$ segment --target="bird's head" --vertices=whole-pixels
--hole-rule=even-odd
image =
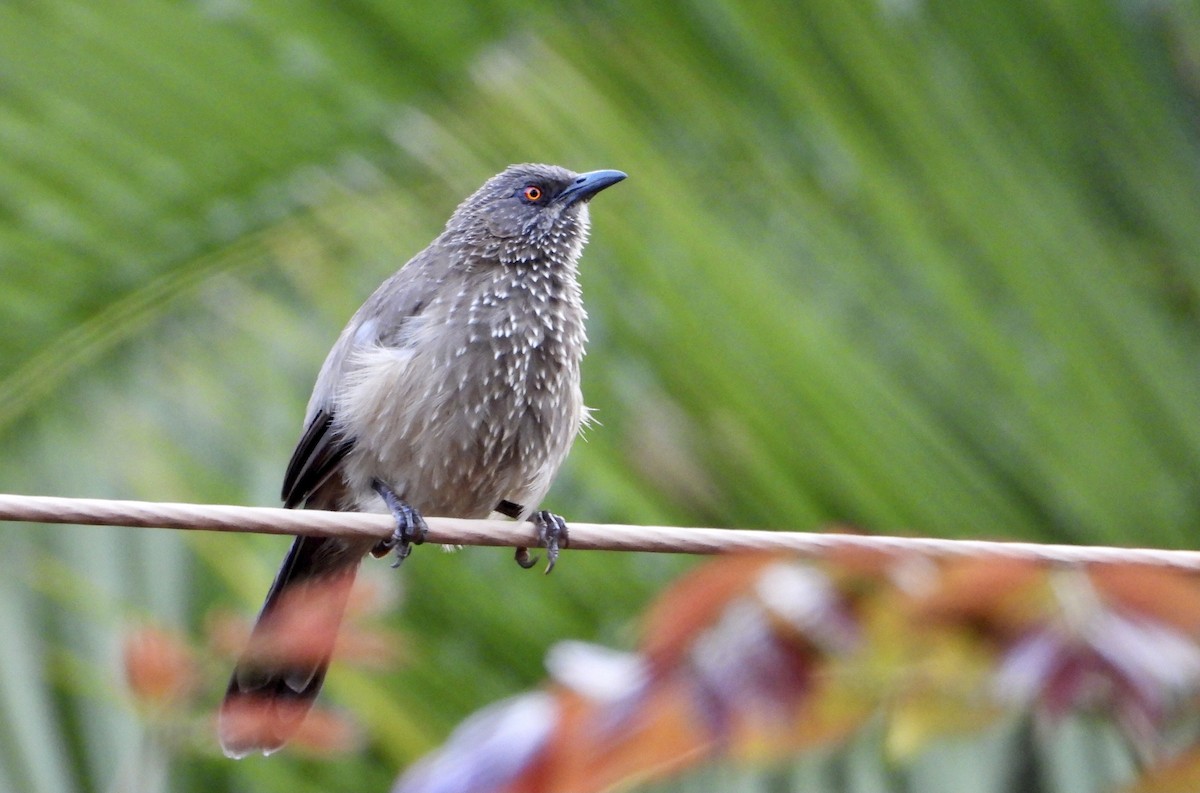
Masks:
[[[469,243],[486,256],[508,264],[575,259],[585,243],[589,224],[587,203],[596,193],[626,178],[626,174],[613,170],[602,170],[579,174],[557,166],[538,164],[512,165],[491,179],[459,206],[447,225],[447,231]]]

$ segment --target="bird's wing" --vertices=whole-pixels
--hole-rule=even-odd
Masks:
[[[341,437],[336,431],[332,431],[333,413],[319,410],[310,422],[295,449],[288,465],[283,482],[282,497],[285,507],[294,508],[302,505],[329,477],[336,470],[337,466],[354,445],[354,439]]]
[[[329,353],[319,374],[308,407],[305,430],[295,448],[285,473],[281,497],[288,508],[302,506],[334,473],[345,456],[353,449],[356,439],[339,433],[336,417],[336,395],[355,361],[354,351],[377,345],[403,347],[412,342],[412,334],[408,331],[438,284],[428,273],[437,265],[437,248],[431,246],[380,286],[352,318]]]

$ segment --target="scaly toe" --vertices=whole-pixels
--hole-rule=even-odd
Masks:
[[[396,568],[410,555],[413,544],[423,544],[429,531],[426,522],[417,510],[399,498],[392,489],[379,480],[374,480],[373,487],[383,500],[391,512],[396,522],[396,527],[391,537],[377,545],[373,553],[380,556],[385,555],[389,551],[394,551],[396,557],[391,567]]]
[[[535,556],[530,556],[528,547],[517,547],[514,558],[517,564],[524,569],[529,569],[535,565],[538,561],[539,557]]]
[[[547,565],[543,574],[549,574],[554,569],[561,547],[568,546],[569,533],[565,520],[561,517],[548,511],[542,510],[535,514],[534,522],[538,529],[539,544],[547,549]]]

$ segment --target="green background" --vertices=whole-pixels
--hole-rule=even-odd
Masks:
[[[577,445],[546,506],[577,520],[791,529],[846,523],[879,532],[1189,547],[1200,520],[1200,9],[1183,1],[1017,0],[587,3],[240,0],[108,2],[46,0],[0,4],[0,490],[20,493],[273,505],[314,375],[343,322],[379,281],[430,241],[462,197],[512,161],[550,161],[578,170],[621,168],[631,178],[597,199],[581,274],[591,318],[584,392],[600,423]],[[253,614],[287,543],[283,540],[123,529],[0,525],[0,791],[385,789],[399,768],[440,741],[465,713],[537,682],[545,648],[567,637],[630,646],[640,608],[691,560],[663,556],[566,553],[553,577],[521,573],[502,550],[470,549],[453,556],[422,548],[397,576],[371,571],[400,601],[389,623],[405,635],[404,668],[386,672],[334,668],[326,698],[354,713],[370,738],[367,751],[330,762],[287,755],[232,763],[221,758],[203,722],[178,735],[147,734],[123,691],[118,650],[123,627],[138,617],[197,633],[214,605]],[[227,670],[219,662],[205,669],[208,707],[215,706]]]

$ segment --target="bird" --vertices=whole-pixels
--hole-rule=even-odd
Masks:
[[[456,208],[441,233],[373,292],[346,325],[323,363],[308,404],[302,431],[283,478],[284,507],[348,511],[388,511],[397,525],[389,541],[297,535],[271,587],[248,641],[235,666],[218,714],[218,737],[225,755],[234,758],[277,751],[295,734],[322,687],[352,582],[363,557],[395,553],[397,566],[425,536],[424,514],[481,519],[495,512],[536,525],[550,571],[568,534],[563,518],[538,508],[589,413],[581,396],[580,369],[587,338],[577,263],[589,236],[589,200],[627,176],[618,170],[577,173],[558,166],[527,163],[512,165],[490,179]],[[518,548],[517,561],[525,568],[536,562]]]

